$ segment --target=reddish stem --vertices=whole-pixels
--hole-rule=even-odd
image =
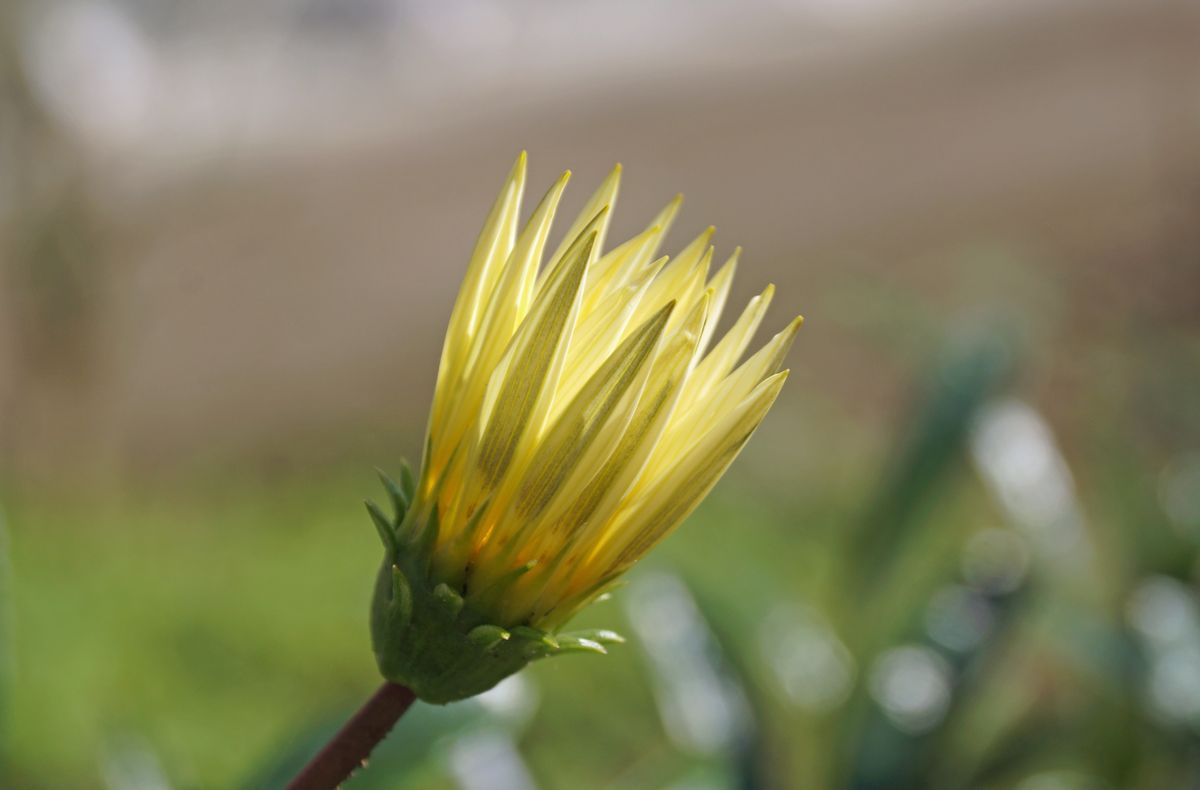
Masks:
[[[358,768],[364,765],[370,753],[383,739],[416,699],[415,694],[406,687],[386,681],[375,693],[287,786],[285,790],[334,790]]]

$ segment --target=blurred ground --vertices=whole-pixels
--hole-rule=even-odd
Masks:
[[[262,767],[301,725],[350,702],[372,683],[363,605],[376,550],[354,500],[370,494],[369,467],[417,455],[444,325],[473,238],[507,166],[521,148],[531,152],[531,193],[571,167],[568,213],[617,160],[626,170],[613,233],[629,235],[678,190],[687,196],[670,248],[713,222],[719,254],[746,246],[734,303],[775,281],[774,325],[799,311],[807,316],[783,400],[713,503],[667,546],[666,567],[683,568],[735,642],[751,643],[777,597],[807,601],[826,613],[859,660],[862,680],[844,714],[772,710],[775,786],[881,786],[843,766],[843,753],[887,753],[859,733],[868,663],[902,632],[971,534],[1004,521],[1002,504],[969,474],[954,473],[923,512],[921,538],[897,545],[897,613],[858,623],[843,583],[874,554],[850,539],[937,379],[935,361],[982,333],[1014,338],[1014,393],[1046,420],[1065,460],[1099,558],[1083,611],[1112,623],[1142,579],[1164,574],[1193,587],[1195,454],[1200,438],[1200,14],[1192,2],[1055,2],[957,6],[947,3],[604,4],[322,2],[160,7],[92,2],[11,4],[3,14],[5,109],[0,124],[0,482],[12,547],[10,693],[3,695],[3,786],[134,787],[122,766],[147,751],[177,787],[228,787]],[[522,744],[538,786],[665,787],[689,763],[651,722],[646,675],[632,646],[621,656],[532,672],[546,702]],[[1181,736],[1146,735],[1127,721],[1129,688],[1100,693],[1090,668],[1037,659],[1051,648],[1002,654],[1000,687],[1052,690],[1057,732],[1078,733],[1060,767],[1096,780],[1050,787],[1165,786]],[[939,786],[1015,786],[1003,771],[981,778],[963,767],[988,750],[981,725],[939,752]],[[1087,619],[1049,595],[1031,608],[1034,634]],[[1146,742],[1119,770],[1096,766],[1108,742]],[[1115,736],[1082,728],[1093,706],[1112,696]],[[578,711],[551,701],[598,677]]]

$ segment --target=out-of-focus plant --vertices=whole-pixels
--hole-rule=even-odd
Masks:
[[[827,600],[845,602],[820,611],[807,606],[780,607],[763,631],[756,680],[765,690],[782,688],[794,712],[784,720],[824,722],[795,731],[815,734],[834,759],[799,786],[856,788],[1091,788],[1191,786],[1200,770],[1196,749],[1200,718],[1200,599],[1191,584],[1129,559],[1138,555],[1139,531],[1122,528],[1119,543],[1108,550],[1125,558],[1123,575],[1105,575],[1114,565],[1084,517],[1069,470],[1048,424],[1035,408],[1011,395],[1016,350],[999,332],[958,341],[922,380],[928,383],[857,530],[850,531]],[[953,522],[931,516],[954,489],[970,484],[973,468],[995,505],[991,518],[1007,522],[968,534],[931,534]],[[1171,561],[1174,569],[1195,567],[1196,553],[1193,546]],[[784,730],[766,736],[785,743],[795,737]],[[744,651],[751,641],[731,641]]]

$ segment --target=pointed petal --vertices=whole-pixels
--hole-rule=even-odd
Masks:
[[[700,348],[702,353],[706,350],[718,324],[724,307],[726,303],[742,248],[738,247],[708,283],[708,288],[712,289],[713,293],[710,304],[709,313],[704,332],[701,339]]]
[[[506,471],[518,443],[529,427],[538,430],[540,425],[539,415],[544,415],[558,377],[577,310],[582,282],[596,239],[596,232],[592,230],[573,245],[546,283],[546,287],[519,330],[496,373],[503,375],[494,379],[484,409],[486,428],[481,439],[476,461],[478,470],[489,485],[494,487]]]
[[[649,228],[657,227],[661,229],[661,238],[667,235],[679,211],[683,201],[683,194],[676,194],[649,224]]]
[[[685,247],[652,282],[650,289],[639,305],[632,320],[636,326],[649,315],[655,312],[668,301],[673,299],[690,305],[690,298],[685,300],[685,296],[690,288],[694,288],[697,278],[702,287],[706,273],[706,268],[711,256],[704,255],[709,247],[709,242],[716,229],[709,227]]]
[[[516,488],[506,513],[496,516],[496,525],[487,543],[478,549],[479,583],[489,584],[493,574],[515,563],[524,563],[536,558],[529,549],[540,530],[540,518],[552,502],[577,500],[583,481],[579,477],[587,474],[608,455],[630,419],[650,369],[655,348],[675,304],[671,303],[631,334],[587,383],[540,440],[532,459],[519,478],[512,481]]]
[[[536,535],[531,536],[532,554],[545,559],[539,573],[523,580],[512,592],[515,611],[543,613],[553,608],[571,589],[586,586],[586,582],[573,582],[581,555],[604,531],[605,525],[628,501],[628,493],[637,479],[669,419],[682,383],[694,357],[704,322],[707,301],[696,305],[675,336],[668,339],[656,358],[633,415],[617,444],[578,495],[557,504]]]
[[[621,165],[617,164],[589,199],[564,236],[558,247],[548,260],[551,268],[562,258],[566,251],[585,227],[590,225],[600,212],[607,208],[608,212],[602,222],[596,226],[597,234],[595,249],[597,254],[601,253],[606,238],[608,225],[617,197],[622,169]]]
[[[648,463],[646,474],[652,477],[661,474],[692,453],[699,437],[715,415],[720,415],[736,407],[765,379],[778,372],[802,322],[798,317],[735,371],[723,380],[702,400],[689,403],[681,402]]]
[[[619,507],[633,483],[639,476],[663,432],[669,424],[677,395],[690,363],[694,357],[706,318],[707,301],[701,301],[692,309],[679,329],[656,359],[636,414],[618,445],[582,495],[576,498],[563,520],[575,531],[585,523],[600,523]]]
[[[514,241],[526,171],[527,154],[522,152],[513,166],[480,234],[452,312],[442,351],[428,431],[430,437],[435,438],[441,429],[452,391],[457,385],[481,315],[483,302],[491,292],[501,267],[508,256]],[[425,488],[431,488],[435,481],[430,479],[428,465],[424,464]]]
[[[769,285],[761,294],[751,299],[735,324],[717,344],[699,363],[684,388],[681,400],[683,410],[690,409],[691,405],[705,398],[714,386],[731,371],[757,330],[773,297],[775,286]]]
[[[803,322],[803,318],[798,316],[736,370],[716,385],[702,403],[688,404],[689,409],[705,411],[718,411],[742,400],[763,380],[779,371]],[[687,416],[688,412],[682,412],[683,417]]]
[[[562,409],[623,339],[637,309],[648,290],[656,274],[667,261],[663,257],[653,266],[645,267],[636,279],[632,280],[623,288],[607,297],[595,312],[580,319],[568,353],[567,361],[552,410],[552,415]]]
[[[515,502],[517,516],[523,520],[531,519],[540,514],[557,488],[573,471],[627,391],[631,389],[643,370],[649,371],[649,362],[675,305],[671,301],[628,337],[591,378],[543,438],[536,456],[522,478],[522,483]]]
[[[705,282],[707,278],[714,250],[710,245],[704,252],[701,258],[693,268],[690,276],[679,289],[677,300],[686,309],[680,311],[668,325],[668,332],[675,331],[688,313],[686,312],[696,305],[699,301],[704,300],[706,304],[706,312],[711,301],[711,289],[706,288]]]
[[[634,508],[627,512],[613,525],[610,537],[593,555],[591,563],[604,576],[625,570],[682,522],[708,493],[736,457],[774,402],[787,376],[784,370],[765,380],[736,408],[721,417],[696,445],[691,452],[651,486]]]
[[[455,485],[441,486],[438,497],[448,525],[473,525],[469,531],[460,530],[439,543],[439,563],[454,579],[466,572],[470,551],[495,528],[494,513],[504,511],[504,503],[493,496],[507,475],[519,476],[526,455],[517,449],[534,441],[539,433],[558,378],[578,308],[581,286],[595,240],[595,232],[589,228],[554,270],[493,373],[480,408],[478,419],[462,443],[469,448],[458,457],[451,472]]]
[[[599,258],[589,275],[581,314],[587,316],[611,294],[640,273],[649,262],[661,239],[661,229],[652,227],[623,243]]]
[[[555,211],[570,174],[569,170],[561,176],[545,195],[518,238],[498,281],[462,374],[463,378],[445,418],[430,463],[439,470],[445,465],[477,414],[490,377],[527,309],[521,303],[523,286],[536,275]]]

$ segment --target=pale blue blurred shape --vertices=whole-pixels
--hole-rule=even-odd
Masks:
[[[792,704],[811,713],[823,713],[836,709],[844,703],[852,689],[856,671],[854,658],[823,617],[808,606],[781,604],[770,612],[759,627],[759,644],[760,650],[776,681]]]
[[[536,785],[530,772],[519,752],[511,731],[492,727],[485,727],[468,732],[453,741],[448,750],[448,764],[450,773],[461,790],[534,790]]]
[[[1200,608],[1192,591],[1178,580],[1164,576],[1153,576],[1141,582],[1126,602],[1126,619],[1145,645],[1149,669],[1144,691],[1147,705],[1160,718],[1177,723],[1200,727]]]
[[[948,585],[935,592],[926,608],[925,617],[925,626],[930,638],[947,649],[960,653],[967,653],[979,646],[991,631],[994,624],[994,615],[987,601],[977,593],[961,585]]]
[[[931,649],[916,645],[905,645],[888,650],[877,659],[871,670],[869,684],[870,693],[888,717],[898,729],[911,734],[927,732],[941,722],[951,702],[951,670],[947,662]]]
[[[172,790],[172,786],[157,756],[147,740],[140,737],[128,736],[114,740],[109,746],[102,759],[102,774],[104,785],[108,790]]]
[[[1173,525],[1193,540],[1200,539],[1200,451],[1193,451],[1176,456],[1162,472],[1159,483],[1159,500],[1161,506]]]
[[[1016,398],[1004,398],[987,405],[977,418],[970,437],[970,450],[975,464],[989,490],[1013,523],[1027,534],[1040,555],[1053,562],[1059,570],[1083,571],[1090,568],[1093,552],[1083,528],[1084,519],[1076,498],[1073,478],[1055,440],[1051,427],[1034,407]]]
[[[748,704],[741,692],[731,680],[723,676],[714,662],[716,647],[694,599],[682,581],[673,575],[660,572],[639,575],[631,583],[624,601],[627,615],[649,660],[653,674],[655,698],[666,734],[681,748],[700,754],[716,754],[731,748],[749,725]]]

